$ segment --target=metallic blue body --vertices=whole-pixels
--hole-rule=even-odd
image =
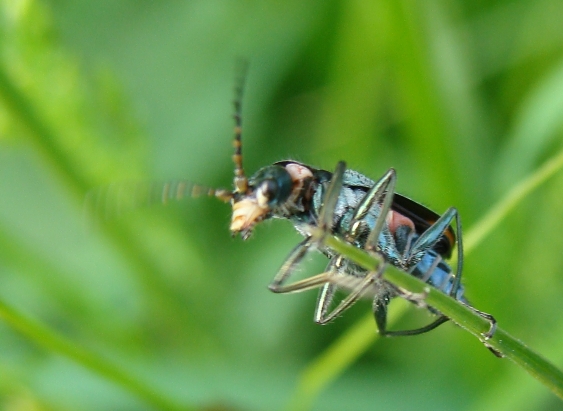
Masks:
[[[407,251],[400,246],[408,241],[401,237],[402,233],[391,233],[387,225],[384,225],[378,238],[378,249],[387,262],[410,273],[426,282],[433,287],[466,303],[463,286],[459,285],[456,291],[452,293],[455,278],[451,268],[443,259],[443,255],[434,249],[423,250],[407,259],[405,257]],[[351,228],[350,223],[354,212],[368,191],[376,182],[353,170],[345,170],[342,185],[335,208],[332,229],[333,233],[345,239]],[[299,204],[301,210],[293,209],[285,209],[280,215],[274,211],[271,217],[289,219],[302,235],[307,235],[307,225],[317,225],[320,212],[324,204],[327,188],[332,178],[332,173],[324,170],[318,170],[309,167],[314,175],[309,190],[314,194],[309,202],[305,201]],[[362,220],[360,234],[352,241],[356,247],[364,249],[369,233],[374,229],[376,221],[381,211],[380,204],[375,203]],[[395,289],[386,282],[382,281],[373,288],[374,298],[380,301],[376,303],[387,305],[390,299],[398,295]],[[366,270],[349,261],[343,259],[340,263],[339,271],[343,274],[361,278],[368,274]],[[332,260],[336,255],[331,249],[323,247],[319,250]],[[421,233],[414,232],[409,242],[412,245],[419,237]],[[441,238],[442,242],[435,242],[442,248],[445,240]],[[283,165],[289,162],[280,162],[275,164]]]

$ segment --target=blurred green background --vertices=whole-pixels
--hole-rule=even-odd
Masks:
[[[64,338],[71,348],[91,351],[184,409],[231,410],[282,410],[289,402],[305,368],[370,310],[370,302],[362,302],[327,327],[312,322],[316,292],[276,296],[265,288],[299,237],[289,223],[278,221],[260,226],[247,243],[229,236],[230,207],[208,197],[134,211],[103,225],[83,216],[83,201],[88,190],[118,181],[183,178],[215,187],[229,187],[232,180],[232,105],[236,60],[241,56],[250,61],[243,106],[245,168],[250,174],[263,165],[289,158],[331,170],[338,160],[375,179],[392,166],[398,171],[398,191],[441,213],[452,204],[459,208],[466,232],[515,185],[563,147],[563,2],[559,0],[485,1],[228,1],[0,0],[0,302],[0,368],[0,408],[8,410],[151,410],[155,406],[95,368],[79,365],[53,343],[49,333],[30,333],[20,315]],[[492,356],[476,339],[450,323],[419,337],[378,340],[314,401],[314,410],[561,410],[558,399],[515,365]],[[521,203],[466,259],[464,278],[468,297],[478,308],[494,314],[503,328],[563,367],[563,173],[559,173]],[[429,320],[424,311],[413,309],[393,327],[399,330]],[[321,258],[307,263],[306,272],[319,272],[326,262]]]

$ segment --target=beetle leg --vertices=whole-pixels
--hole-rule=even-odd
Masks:
[[[329,184],[323,199],[323,204],[319,213],[319,220],[318,224],[320,229],[322,230],[324,234],[331,233],[334,222],[334,214],[338,199],[343,183],[343,175],[346,168],[345,162],[340,161],[337,165]]]
[[[380,329],[379,332],[382,336],[390,337],[401,336],[409,336],[422,334],[430,331],[436,328],[440,325],[448,321],[450,319],[447,317],[442,315],[434,321],[426,326],[419,328],[410,330],[390,331],[385,331],[383,334]],[[377,314],[376,316],[376,322],[377,320]]]
[[[278,293],[290,292],[296,290],[287,290],[288,286],[284,284],[294,271],[296,266],[302,261],[305,256],[314,244],[314,242],[311,236],[307,237],[293,249],[268,287],[272,291]]]
[[[276,287],[269,286],[270,290],[276,293],[295,293],[309,290],[321,287],[329,282],[331,277],[335,273],[331,272],[324,272],[295,282],[287,285],[280,285]]]
[[[314,319],[318,324],[325,324],[331,321],[349,308],[362,297],[367,290],[372,286],[374,282],[380,278],[386,267],[385,262],[378,267],[376,271],[370,272],[363,278],[356,277],[352,277],[348,275],[344,276],[335,272],[330,280],[331,282],[326,284],[320,292]],[[329,307],[338,285],[345,285],[352,290],[331,312],[327,313]],[[354,284],[349,284],[350,281]]]
[[[347,237],[349,241],[353,240],[357,235],[357,230],[359,223],[366,215],[373,205],[377,202],[381,203],[381,210],[373,229],[374,235],[370,237],[366,243],[371,245],[373,250],[376,244],[392,202],[396,179],[396,171],[392,168],[387,171],[385,175],[374,184],[365,195],[355,209],[350,224],[350,229]]]
[[[497,327],[497,323],[496,319],[492,315],[485,312],[481,311],[466,303],[462,301],[460,301],[463,305],[481,317],[489,322],[489,329],[487,332],[480,334],[484,337],[485,341],[493,337]]]
[[[461,223],[457,209],[452,206],[431,226],[417,239],[409,250],[407,250],[405,257],[405,263],[409,266],[415,265],[422,257],[426,251],[431,249],[439,240],[444,233],[448,228],[455,217],[456,221],[457,241],[457,264],[456,271],[450,291],[449,295],[457,300],[457,292],[460,287],[463,267],[463,243],[462,238]],[[429,279],[430,275],[423,277],[426,281]],[[433,271],[431,268],[429,271]]]

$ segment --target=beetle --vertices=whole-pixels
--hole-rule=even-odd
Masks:
[[[456,238],[450,223],[456,218],[459,233],[461,229],[457,210],[451,207],[441,216],[406,197],[393,195],[397,173],[392,169],[376,182],[353,170],[346,170],[342,161],[333,173],[290,160],[285,160],[260,169],[237,189],[228,194],[233,210],[230,228],[232,234],[248,239],[257,224],[272,218],[288,219],[305,238],[289,255],[269,286],[270,290],[277,293],[291,293],[321,287],[314,318],[317,323],[324,324],[335,318],[365,294],[370,293],[373,299],[373,309],[379,333],[386,336],[413,335],[430,331],[449,319],[443,315],[427,326],[415,330],[390,331],[386,329],[387,306],[393,297],[401,296],[419,303],[418,296],[410,295],[380,278],[386,264],[390,264],[408,272],[465,304],[464,289],[460,282],[463,258],[461,244],[458,239],[458,266],[456,275],[443,259],[450,256]],[[319,227],[329,233],[337,235],[357,247],[376,252],[382,257],[385,263],[372,274],[319,242],[312,233],[311,227]],[[288,283],[297,266],[312,249],[317,249],[331,260],[323,273],[292,283]],[[339,286],[352,291],[333,311],[329,309]],[[483,313],[491,322],[491,336],[494,331],[494,319]],[[245,174],[237,173],[238,178]]]
[[[401,297],[425,307],[424,295],[415,295],[397,287],[382,278],[382,274],[389,264],[407,272],[462,303],[489,322],[490,328],[483,336],[485,341],[494,335],[496,324],[494,317],[471,306],[464,295],[465,291],[461,281],[463,262],[462,232],[460,218],[456,208],[451,207],[440,215],[421,204],[395,192],[396,172],[390,168],[377,182],[356,171],[347,169],[345,162],[338,162],[334,173],[292,160],[279,161],[261,168],[248,178],[243,168],[241,108],[243,81],[236,88],[235,108],[233,189],[214,189],[192,184],[182,180],[144,186],[140,193],[136,185],[135,197],[145,197],[146,202],[164,202],[190,195],[194,197],[205,194],[231,204],[232,210],[230,229],[232,236],[240,235],[244,241],[250,237],[255,226],[266,220],[277,218],[289,220],[304,238],[290,253],[270,284],[269,289],[276,293],[291,293],[320,288],[314,319],[318,324],[326,324],[343,312],[360,298],[367,295],[372,298],[374,316],[379,333],[383,336],[398,336],[422,334],[435,328],[450,319],[430,306],[426,308],[439,317],[424,327],[409,330],[389,331],[386,325],[388,305],[393,298]],[[325,235],[335,235],[356,247],[378,255],[383,262],[373,271],[367,270],[323,244],[322,237],[313,234],[320,231]],[[294,282],[289,281],[301,261],[313,250],[318,250],[330,260],[323,273]],[[121,200],[107,201],[109,192],[95,197],[97,202],[106,205],[113,202],[120,208]],[[349,292],[335,308],[331,309],[338,288]],[[445,260],[451,257],[454,246],[457,250],[457,265],[455,273]],[[452,225],[455,219],[455,233]]]
[[[386,328],[387,308],[392,298],[400,296],[423,306],[423,296],[404,291],[381,278],[387,263],[403,270],[461,302],[490,322],[490,330],[484,334],[485,340],[492,336],[496,328],[496,321],[491,315],[473,308],[464,297],[464,288],[461,284],[463,253],[460,218],[457,209],[451,207],[441,216],[423,205],[395,192],[396,172],[391,168],[376,182],[356,171],[347,169],[344,162],[339,162],[334,172],[320,169],[292,160],[280,161],[261,168],[248,178],[243,168],[241,111],[242,89],[241,83],[237,88],[237,97],[234,102],[235,107],[234,168],[233,190],[220,190],[208,189],[206,193],[232,205],[230,231],[233,236],[240,235],[244,241],[250,237],[255,226],[266,220],[277,218],[289,220],[304,238],[290,253],[270,284],[269,289],[276,293],[290,293],[320,288],[314,319],[317,323],[326,324],[368,293],[373,300],[373,310],[379,334],[386,336],[415,335],[429,331],[450,319],[431,307],[427,308],[439,318],[426,326],[412,330],[390,331]],[[324,233],[336,235],[357,247],[377,254],[385,261],[374,272],[370,272],[324,245],[312,232],[319,227]],[[289,282],[297,267],[309,252],[316,249],[330,260],[323,273],[293,283]],[[457,267],[456,274],[444,260],[450,257],[456,243],[456,234],[451,225],[455,219],[457,236]],[[340,288],[350,292],[334,309],[330,310],[336,291]],[[193,186],[197,191],[201,191],[201,186]]]

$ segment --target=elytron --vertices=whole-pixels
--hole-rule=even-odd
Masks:
[[[346,169],[345,162],[339,162],[333,173],[291,160],[280,161],[260,169],[248,178],[243,170],[241,108],[243,80],[236,87],[234,147],[234,190],[206,188],[183,181],[175,181],[152,187],[148,196],[158,193],[158,200],[164,202],[173,199],[204,194],[216,197],[232,206],[230,229],[233,236],[240,235],[244,241],[250,237],[255,226],[266,220],[277,218],[289,220],[304,238],[290,253],[270,284],[269,289],[276,293],[290,293],[320,288],[314,316],[315,322],[324,324],[334,319],[362,297],[367,296],[373,299],[373,311],[379,333],[384,336],[415,335],[430,331],[450,319],[431,307],[427,307],[437,318],[429,324],[420,328],[396,331],[386,330],[387,307],[393,298],[402,297],[424,307],[424,295],[412,294],[395,286],[383,279],[382,275],[388,264],[407,272],[462,303],[489,322],[490,328],[483,336],[485,341],[495,333],[496,322],[493,317],[472,307],[465,298],[461,278],[463,262],[462,229],[457,209],[451,207],[441,216],[422,205],[395,192],[396,174],[394,169],[389,169],[379,180],[374,181],[356,171]],[[319,231],[327,235],[335,235],[356,247],[378,255],[383,262],[373,271],[367,270],[323,244],[323,236],[316,235]],[[307,254],[315,249],[326,256],[329,262],[323,273],[293,282],[289,281]],[[450,257],[454,248],[458,249],[456,274],[444,260]],[[334,303],[336,293],[340,289],[348,294],[338,302]],[[451,225],[455,219],[455,233]]]

